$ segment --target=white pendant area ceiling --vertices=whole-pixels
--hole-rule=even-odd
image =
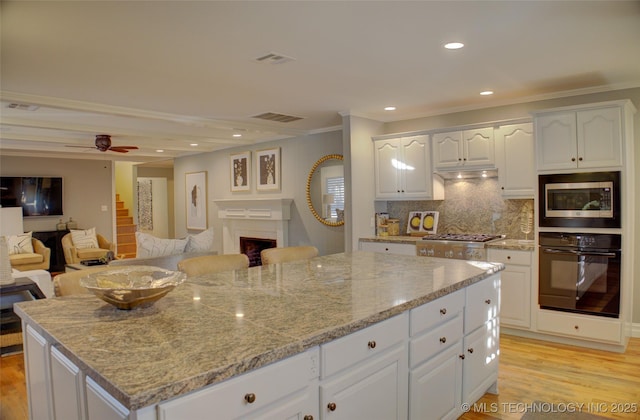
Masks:
[[[35,155],[151,161],[234,147],[249,147],[261,142],[341,129],[342,115],[349,114],[386,122],[542,99],[640,86],[640,1],[302,1],[298,2],[246,1],[51,1],[5,1],[1,2],[0,153],[8,155]],[[101,152],[92,147],[97,134],[110,134],[114,146],[134,145],[140,148],[127,153]],[[448,50],[442,46],[451,40],[465,43],[464,49]],[[495,94],[484,96],[479,92],[491,90]],[[387,106],[396,106],[396,111],[384,111]],[[257,117],[267,114],[275,120]]]

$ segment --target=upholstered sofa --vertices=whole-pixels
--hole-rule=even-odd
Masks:
[[[33,253],[29,252],[17,253],[10,254],[9,257],[10,263],[12,268],[20,271],[39,270],[48,270],[50,266],[50,260],[51,250],[47,247],[39,240],[32,237],[31,242],[33,249]]]

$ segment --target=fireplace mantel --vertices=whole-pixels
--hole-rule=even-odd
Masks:
[[[212,200],[218,206],[218,218],[222,220],[223,242],[223,253],[240,253],[240,237],[246,237],[272,239],[276,241],[278,247],[288,247],[288,222],[291,217],[291,207],[292,199],[282,198],[258,198],[254,199],[228,199]]]
[[[218,218],[223,219],[246,219],[269,220],[290,220],[290,206],[294,199],[280,198],[257,198],[255,199],[227,199],[213,200],[218,207]]]

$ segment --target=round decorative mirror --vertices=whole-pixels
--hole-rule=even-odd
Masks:
[[[306,196],[309,209],[316,219],[327,226],[340,226],[344,225],[344,176],[343,155],[331,154],[322,157],[314,164],[308,176],[306,188]]]

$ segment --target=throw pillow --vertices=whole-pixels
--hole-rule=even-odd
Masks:
[[[200,233],[195,235],[188,235],[187,238],[188,241],[184,252],[205,252],[212,251],[214,237],[213,228],[210,228]]]
[[[152,235],[140,232],[136,232],[137,258],[148,257],[158,257],[183,253],[187,243],[187,239],[166,239],[158,238]]]
[[[92,248],[99,248],[99,247],[95,231],[95,226],[94,228],[83,230],[71,230],[72,240],[74,246],[79,249]]]
[[[7,243],[9,251],[9,255],[20,254],[34,253],[32,242],[32,232],[28,232],[20,235],[12,235],[7,237]]]

